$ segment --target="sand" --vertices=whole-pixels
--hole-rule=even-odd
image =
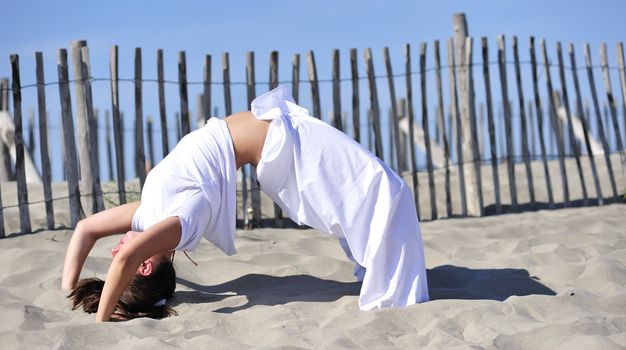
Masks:
[[[119,323],[95,324],[95,315],[72,310],[60,286],[63,259],[71,230],[42,231],[29,235],[16,235],[0,240],[0,347],[4,349],[165,348],[203,349],[292,348],[366,349],[379,348],[617,349],[626,347],[626,204],[611,204],[605,206],[536,211],[479,218],[462,218],[422,222],[431,302],[404,308],[362,312],[357,305],[359,286],[351,275],[352,269],[335,239],[312,229],[259,229],[237,232],[237,254],[229,258],[205,241],[190,255],[200,266],[195,266],[181,254],[177,255],[178,286],[174,297],[168,302],[180,315],[161,320],[140,319]],[[119,238],[109,237],[98,242],[86,263],[82,276],[104,278],[110,262],[110,250]],[[17,208],[9,208],[4,212],[8,232],[19,232]],[[45,223],[43,204],[31,205],[32,227],[43,227]],[[67,205],[56,202],[57,224],[68,222]],[[9,205],[16,191],[10,184],[2,184],[3,202]],[[40,195],[34,187],[30,198],[37,199]],[[64,184],[55,184],[55,192],[62,191]]]

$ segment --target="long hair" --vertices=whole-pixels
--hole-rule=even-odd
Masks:
[[[172,261],[165,259],[157,265],[153,273],[147,276],[135,275],[122,294],[111,316],[111,320],[129,320],[134,318],[145,317],[158,319],[177,314],[174,310],[166,305],[158,303],[161,299],[167,299],[173,295],[175,288],[175,272]],[[97,278],[87,278],[79,281],[68,296],[72,300],[73,310],[81,307],[86,313],[93,313],[97,312],[102,290],[105,282]]]

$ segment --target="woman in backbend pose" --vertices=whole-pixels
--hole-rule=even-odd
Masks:
[[[211,118],[205,126],[185,136],[172,151],[148,175],[139,202],[122,205],[93,215],[79,222],[67,248],[61,286],[71,291],[74,308],[81,306],[88,312],[97,312],[96,321],[145,317],[162,318],[173,312],[164,301],[174,293],[175,275],[171,259],[174,250],[194,250],[203,236],[228,255],[235,254],[236,169],[247,163],[255,167],[261,190],[277,203],[291,219],[337,237],[349,258],[356,263],[355,275],[362,283],[358,306],[363,310],[410,305],[429,300],[421,235],[412,195],[404,181],[381,161],[343,133],[310,116],[307,110],[295,104],[285,87],[279,87],[253,100],[250,111],[235,114],[224,119]],[[94,278],[77,281],[83,264],[95,241],[103,236],[127,232],[112,251],[113,257],[105,282]]]

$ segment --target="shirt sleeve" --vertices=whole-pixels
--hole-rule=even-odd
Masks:
[[[181,225],[181,238],[176,250],[192,251],[198,246],[209,223],[211,218],[211,208],[208,200],[201,189],[190,193],[184,199],[183,203],[168,215],[179,217]]]

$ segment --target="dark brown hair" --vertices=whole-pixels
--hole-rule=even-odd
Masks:
[[[134,318],[145,317],[158,319],[177,314],[174,310],[166,305],[154,305],[162,299],[166,299],[172,296],[175,289],[175,271],[172,262],[168,259],[164,259],[156,267],[152,274],[145,276],[136,274],[122,294],[111,317],[112,321],[129,320]],[[74,310],[80,307],[87,313],[93,313],[97,312],[102,290],[105,282],[97,278],[87,278],[79,281],[68,296],[72,301]]]

